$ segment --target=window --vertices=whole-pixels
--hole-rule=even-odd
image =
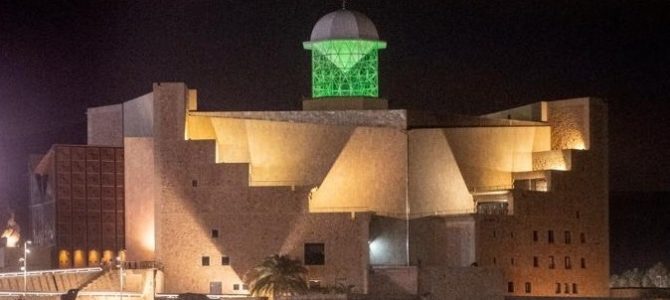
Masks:
[[[210,264],[210,257],[208,256],[202,256],[201,259],[202,266],[209,266]]]
[[[248,290],[248,285],[247,284],[243,284],[242,287],[243,290]]]
[[[531,284],[530,282],[526,282],[525,285],[525,293],[531,293]]]
[[[549,256],[549,269],[554,269],[555,267],[555,265],[554,256]]]
[[[576,219],[580,219],[580,211],[577,210],[576,213]]]
[[[564,234],[564,238],[565,244],[570,244],[571,242],[571,232],[569,231],[565,231]]]
[[[511,265],[515,265],[515,260],[513,257],[510,259]]]
[[[564,260],[565,265],[565,269],[571,269],[571,261],[569,256],[566,256]]]
[[[568,283],[564,283],[564,293],[569,294],[570,292],[569,285]]]
[[[510,232],[510,238],[513,239],[514,239],[514,232]]]
[[[198,181],[196,180],[192,180],[192,187],[197,187],[198,185]]]
[[[585,233],[581,233],[580,236],[580,240],[582,244],[585,243],[586,243]]]
[[[222,256],[221,259],[221,265],[230,265],[230,258],[226,256]]]
[[[572,283],[572,293],[577,294],[578,294],[577,284],[576,283]]]
[[[554,234],[553,230],[549,230],[548,233],[548,243],[554,243]]]
[[[538,241],[538,233],[537,231],[533,231],[533,241],[536,242]]]
[[[561,284],[557,282],[555,285],[556,286],[555,291],[556,294],[560,294],[561,292]]]
[[[586,268],[586,265],[585,258],[581,258],[580,261],[581,268],[584,269]]]
[[[305,265],[325,265],[325,248],[323,243],[306,243],[304,246],[304,259]]]
[[[534,256],[533,259],[533,267],[539,267],[539,260],[537,256]]]
[[[240,285],[238,284],[233,284],[233,290],[238,291],[236,290],[240,290]]]
[[[496,232],[497,231],[493,230],[492,234],[495,239],[496,236]]]
[[[321,287],[321,280],[308,280],[308,288],[311,289],[317,289]]]
[[[497,263],[496,257],[493,257],[493,264],[496,265]]]
[[[512,282],[508,282],[508,291],[509,293],[513,293],[514,291],[514,283]]]
[[[218,238],[219,236],[219,231],[216,229],[212,229],[211,232],[211,237],[214,238]]]

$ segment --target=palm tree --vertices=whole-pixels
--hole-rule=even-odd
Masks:
[[[299,260],[292,259],[287,255],[274,255],[265,258],[259,265],[255,267],[246,274],[245,278],[251,287],[250,291],[253,296],[270,296],[273,300],[278,296],[301,294],[307,291],[306,275],[307,270]]]

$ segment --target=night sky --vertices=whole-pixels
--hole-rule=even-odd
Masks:
[[[617,208],[611,220],[627,220],[626,226],[613,224],[613,263],[613,270],[636,266],[624,257],[644,254],[656,260],[669,260],[670,221],[661,213],[670,211],[666,193],[651,206],[628,204],[639,199],[631,191],[653,192],[670,190],[670,5],[670,1],[348,1],[348,7],[363,12],[371,18],[389,47],[380,53],[381,95],[389,100],[393,108],[442,110],[455,113],[478,114],[539,101],[588,96],[604,97],[610,108],[610,181]],[[301,98],[310,95],[310,54],[301,48],[319,17],[340,7],[340,1],[113,1],[0,1],[0,213],[4,221],[7,209],[14,208],[22,218],[28,195],[27,179],[27,153],[44,153],[53,143],[74,144],[86,142],[85,108],[118,103],[150,92],[153,81],[181,81],[198,90],[201,108],[233,110],[277,110],[300,109]],[[656,241],[645,254],[632,246],[642,239]],[[658,234],[645,234],[635,220],[643,220]]]

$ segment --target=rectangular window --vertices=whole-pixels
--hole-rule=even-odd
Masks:
[[[586,268],[585,258],[581,258],[580,261],[581,268],[584,269]]]
[[[556,294],[560,294],[561,292],[561,284],[557,282],[555,285],[556,286],[555,291]]]
[[[548,233],[548,243],[554,243],[554,234],[553,230],[549,230]]]
[[[512,282],[508,282],[508,291],[509,293],[513,293],[514,291],[514,283]]]
[[[198,185],[198,181],[196,180],[192,180],[192,187],[197,187]]]
[[[537,231],[533,231],[533,241],[536,242],[538,241],[538,233]]]
[[[526,282],[525,285],[525,293],[531,293],[531,284],[530,282]]]
[[[325,265],[325,248],[324,243],[306,243],[304,246],[304,259],[305,265]]]
[[[202,256],[201,259],[202,266],[209,266],[210,264],[210,257],[208,256]]]
[[[495,239],[496,235],[496,231],[494,229],[492,232],[492,235]]]
[[[568,283],[564,283],[564,293],[569,294],[570,292],[569,285]]]
[[[493,264],[496,265],[497,263],[496,257],[493,257]]]
[[[219,236],[219,231],[216,229],[212,229],[211,232],[211,237],[214,238],[218,238]]]
[[[571,261],[569,256],[566,256],[565,259],[565,269],[571,269]]]
[[[572,293],[574,294],[578,294],[577,284],[576,283],[572,283]]]
[[[564,234],[564,238],[565,244],[570,244],[571,242],[571,232],[569,231],[565,231]]]
[[[515,263],[515,261],[513,257],[510,259],[511,265],[514,265]]]
[[[233,290],[237,291],[240,290],[240,285],[238,284],[233,284]]]
[[[248,285],[247,284],[243,284],[242,287],[243,290],[248,290]]]
[[[555,267],[555,265],[554,256],[549,256],[549,269],[554,269]]]
[[[536,256],[534,256],[533,259],[533,267],[539,267],[539,258]]]
[[[230,258],[226,256],[222,256],[221,259],[221,265],[230,265]]]
[[[581,233],[580,236],[580,240],[582,244],[585,243],[586,243],[585,233]]]

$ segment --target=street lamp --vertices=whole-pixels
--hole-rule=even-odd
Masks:
[[[122,260],[121,256],[117,256],[116,259],[116,260],[118,263],[117,267],[119,268],[120,285],[119,298],[121,300],[123,299],[123,287],[124,283],[123,274],[124,263]]]
[[[27,256],[30,251],[27,246],[32,244],[31,240],[26,240],[24,243],[24,252],[23,257],[19,259],[19,262],[23,264],[20,269],[23,271],[24,282],[23,283],[24,290],[23,295],[24,300],[26,298],[27,290]]]

